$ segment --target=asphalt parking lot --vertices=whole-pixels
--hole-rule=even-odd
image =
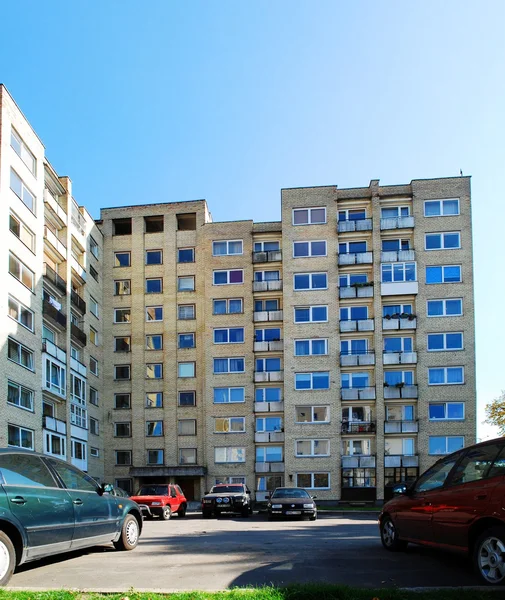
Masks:
[[[256,514],[248,519],[231,516],[208,520],[195,513],[184,519],[175,517],[168,521],[145,521],[143,533],[137,548],[131,552],[116,552],[112,545],[94,548],[22,565],[13,576],[9,587],[20,589],[75,589],[110,592],[127,590],[132,587],[140,591],[218,590],[236,586],[321,582],[374,587],[466,586],[476,584],[467,559],[411,545],[406,553],[389,553],[382,549],[375,518],[370,516],[351,516],[321,515],[316,522],[304,521],[269,522],[264,515]]]

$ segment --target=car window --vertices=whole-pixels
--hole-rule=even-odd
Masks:
[[[39,457],[34,455],[8,454],[0,455],[0,470],[6,485],[14,485],[42,487],[58,487],[56,482],[47,467]]]
[[[53,459],[48,459],[51,465],[57,472],[63,481],[65,486],[67,489],[76,490],[90,491],[97,492],[97,483],[89,476],[72,466]]]
[[[461,456],[461,452],[458,455],[449,457],[438,462],[419,478],[414,487],[414,492],[416,493],[429,491],[443,486],[450,472]]]
[[[470,449],[458,465],[451,477],[448,485],[459,485],[474,481],[482,480],[488,477],[489,470],[500,450],[500,446],[496,444],[491,444],[481,447]]]
[[[503,446],[500,453],[496,458],[488,474],[488,478],[500,476],[505,476],[505,446]]]
[[[170,497],[174,497],[175,498],[177,497],[177,493],[174,487],[170,487]]]
[[[175,485],[175,488],[179,494],[180,495],[184,495],[184,494],[181,488],[177,485]]]

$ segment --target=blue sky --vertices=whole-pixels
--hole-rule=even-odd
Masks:
[[[340,187],[360,187],[377,178],[384,184],[406,183],[413,179],[472,174],[475,258],[478,398],[481,407],[505,389],[501,351],[505,318],[500,308],[505,294],[503,229],[505,212],[500,183],[504,174],[505,3],[501,0],[387,1],[216,1],[48,0],[44,2],[17,0],[1,7],[0,80],[6,85],[45,144],[47,155],[58,172],[72,177],[76,199],[98,218],[100,207],[206,198],[215,220],[253,219],[260,222],[280,219],[280,188],[336,184]]]

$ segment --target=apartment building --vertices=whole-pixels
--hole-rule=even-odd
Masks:
[[[105,448],[105,477],[132,491],[140,483],[170,481],[178,482],[191,500],[217,482],[246,482],[260,502],[277,485],[298,485],[312,490],[321,501],[379,502],[390,496],[392,484],[413,479],[439,457],[475,441],[476,423],[472,253],[469,177],[417,180],[405,185],[381,186],[374,179],[367,188],[339,189],[333,186],[282,190],[282,221],[261,224],[250,221],[214,223],[204,200],[102,209],[100,227],[103,234],[104,312],[104,345],[113,360],[104,362]]]
[[[102,353],[102,281],[100,257],[102,250],[102,235],[89,214],[72,197],[71,179],[57,174],[45,156],[44,146],[4,86],[0,84],[0,204],[3,268],[0,289],[0,371],[2,378],[0,389],[0,445],[26,448],[64,459],[98,478],[103,479],[103,439],[101,435]]]

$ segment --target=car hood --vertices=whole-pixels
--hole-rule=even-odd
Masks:
[[[271,498],[270,501],[271,504],[283,504],[281,505],[290,504],[302,504],[300,503],[307,504],[312,503],[316,504],[314,500],[310,498]]]
[[[240,497],[245,495],[245,493],[239,492],[231,492],[227,493],[213,493],[205,495],[204,498],[209,498],[228,497]]]
[[[161,501],[165,498],[167,498],[167,496],[155,495],[147,495],[145,496],[131,496],[130,499],[138,503],[142,503],[156,501]]]

